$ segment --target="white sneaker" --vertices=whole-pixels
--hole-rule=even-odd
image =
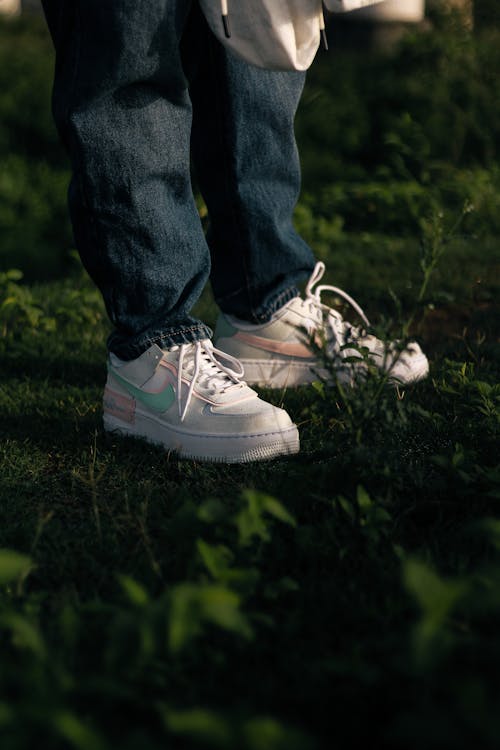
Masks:
[[[307,285],[304,299],[296,296],[275,313],[270,321],[261,325],[250,324],[228,315],[220,314],[215,333],[216,343],[222,350],[238,358],[244,367],[245,381],[272,389],[307,384],[319,379],[332,380],[332,369],[339,382],[353,385],[359,379],[366,376],[369,367],[374,366],[387,375],[391,383],[404,385],[418,381],[427,376],[429,369],[428,361],[416,341],[402,347],[396,342],[386,343],[344,320],[339,312],[321,302],[321,292],[332,292],[346,300],[356,311],[368,329],[369,322],[360,306],[340,288],[324,285],[316,286],[324,274],[325,267],[322,262],[318,262]],[[325,368],[325,359],[331,361],[331,367]],[[322,350],[323,357],[318,354],[318,348]]]
[[[215,462],[248,462],[297,453],[299,449],[298,430],[286,412],[262,400],[241,379],[243,369],[237,360],[214,348],[209,339],[204,341],[176,346],[164,351],[155,344],[134,361],[123,362],[111,353],[108,365],[108,376],[103,399],[105,429],[124,435],[137,436],[176,452],[182,457]]]

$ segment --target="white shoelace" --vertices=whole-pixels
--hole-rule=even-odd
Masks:
[[[319,260],[316,265],[306,287],[305,293],[308,300],[310,300],[322,310],[331,313],[333,313],[341,319],[341,314],[321,302],[321,292],[331,292],[336,294],[342,298],[350,304],[362,320],[366,327],[370,326],[369,320],[360,306],[353,298],[340,288],[330,285],[320,285],[313,292],[313,287],[320,281],[324,274],[325,270],[325,264]]]
[[[242,388],[245,384],[240,380],[244,375],[244,370],[238,359],[214,347],[209,339],[197,342],[171,347],[169,351],[178,351],[177,398],[180,418],[183,422],[188,410],[196,385],[198,384],[212,392],[223,392],[235,386]],[[191,378],[184,404],[182,404],[182,376]],[[223,364],[224,360],[233,367]]]
[[[316,264],[305,290],[305,298],[302,303],[307,306],[311,316],[309,334],[313,334],[325,316],[328,323],[336,340],[342,340],[348,335],[353,338],[357,338],[360,334],[359,329],[344,320],[341,314],[321,301],[321,294],[325,292],[336,294],[350,304],[368,329],[370,325],[368,318],[358,303],[342,289],[331,285],[317,285],[325,273],[325,264],[319,260]]]

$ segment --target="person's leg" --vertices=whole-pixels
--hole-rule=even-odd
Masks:
[[[372,365],[378,368],[393,382],[407,384],[422,379],[428,372],[428,360],[414,341],[402,350],[397,344],[385,343],[350,324],[321,300],[322,289],[346,296],[340,289],[318,285],[324,270],[324,264],[315,264],[312,252],[292,227],[292,214],[299,193],[300,172],[292,124],[305,77],[300,73],[275,73],[254,68],[229,55],[219,43],[208,36],[206,62],[192,82],[190,90],[194,107],[193,142],[198,177],[207,203],[211,221],[209,240],[212,254],[212,281],[216,299],[222,311],[216,330],[217,346],[241,360],[247,383],[279,388],[310,383],[319,378],[329,378],[334,369],[337,379],[351,382],[366,375],[366,362],[359,353],[360,347],[366,352]],[[297,295],[296,283],[310,276],[303,298]],[[368,322],[358,304],[351,300],[366,326]],[[324,356],[332,362],[330,370],[324,368]],[[317,355],[320,343],[325,347],[323,356]]]
[[[202,61],[191,82],[190,91],[193,104],[193,154],[197,177],[209,211],[210,225],[208,237],[212,258],[212,284],[216,301],[223,312],[254,322],[264,322],[287,301],[298,294],[297,285],[311,274],[315,261],[311,250],[293,228],[292,218],[300,187],[300,166],[294,134],[294,119],[306,75],[299,72],[275,72],[259,69],[235,58],[209,33],[200,17],[193,19],[199,34],[198,48],[204,50]]]
[[[57,52],[53,105],[55,120],[71,158],[73,175],[68,197],[76,244],[86,268],[103,295],[108,313],[115,328],[109,339],[110,349],[124,360],[134,359],[154,343],[164,346],[207,338],[210,329],[189,315],[210,273],[210,259],[192,192],[189,167],[190,153],[191,104],[178,48],[190,7],[189,0],[42,0]]]
[[[122,435],[142,437],[186,457],[208,461],[241,462],[292,454],[299,450],[298,430],[285,411],[265,402],[241,380],[241,365],[212,347],[209,330],[189,314],[209,274],[210,259],[191,188],[189,164],[191,108],[179,49],[191,3],[187,0],[43,0],[57,51],[54,114],[73,163],[70,205],[77,244],[85,266],[103,294],[115,330],[109,341],[108,373],[103,400],[104,429]]]

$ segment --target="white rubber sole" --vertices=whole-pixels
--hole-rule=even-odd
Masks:
[[[118,418],[105,412],[103,417],[104,429],[109,432],[124,436],[139,437],[151,443],[162,446],[168,451],[175,452],[179,457],[207,462],[226,463],[244,463],[271,459],[281,456],[293,455],[299,452],[300,446],[298,429],[294,424],[283,430],[259,434],[233,435],[194,434],[177,429],[152,415],[136,412],[134,423],[124,422]]]
[[[244,379],[248,384],[273,389],[308,385],[316,381],[332,381],[332,375],[326,368],[307,362],[273,359],[275,360],[239,359],[244,369]],[[404,386],[413,384],[427,377],[429,370],[429,365],[426,356],[422,355],[412,365],[412,369],[400,377],[396,373],[388,378],[389,384],[396,386]],[[336,379],[340,384],[354,386],[363,380],[363,374],[362,365],[348,365],[336,367]]]

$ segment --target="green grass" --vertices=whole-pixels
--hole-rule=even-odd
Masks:
[[[496,746],[500,733],[496,708],[500,654],[496,636],[500,613],[498,424],[500,400],[497,315],[491,300],[475,305],[458,270],[476,254],[476,242],[463,239],[447,248],[447,288],[459,290],[459,301],[432,308],[415,322],[432,360],[431,379],[400,394],[371,380],[356,392],[333,388],[264,393],[270,400],[285,405],[301,428],[302,452],[296,458],[246,466],[213,466],[181,461],[143,443],[105,436],[100,423],[107,324],[97,295],[78,274],[66,281],[31,287],[29,304],[23,287],[18,306],[11,305],[0,365],[1,455],[0,503],[2,510],[0,546],[28,556],[28,561],[0,557],[1,602],[0,629],[3,748],[26,748],[36,740],[47,748],[178,747],[307,748],[352,747],[363,741],[390,748]],[[359,291],[382,299],[389,272],[358,277]],[[343,247],[336,258],[341,282],[347,281],[351,248]],[[202,302],[207,318],[214,317],[213,305],[208,295]],[[483,258],[486,286],[492,289],[487,257]],[[464,332],[456,305],[469,322]],[[16,297],[16,281],[10,280],[10,297]],[[26,314],[38,310],[33,326]]]
[[[0,27],[0,386],[0,740],[2,750],[125,749],[331,750],[368,745],[396,750],[499,747],[500,469],[498,458],[500,403],[498,192],[498,33],[488,28],[478,42],[440,27],[430,35],[405,39],[400,50],[376,59],[335,56],[335,75],[325,59],[312,72],[297,124],[305,171],[304,193],[296,215],[297,227],[328,266],[329,280],[355,295],[379,329],[396,336],[407,321],[431,359],[431,377],[417,387],[394,391],[373,377],[356,390],[320,386],[262,394],[288,410],[301,429],[302,452],[294,458],[243,466],[216,466],[181,460],[145,443],[105,435],[100,422],[107,324],[100,298],[73,259],[64,210],[65,161],[49,123],[50,44],[41,24],[30,19]],[[439,233],[454,223],[465,202],[475,204],[452,236],[442,243]],[[216,310],[208,289],[196,312],[213,326]],[[21,267],[30,283],[26,283],[10,267]],[[25,118],[28,102],[37,117]]]

